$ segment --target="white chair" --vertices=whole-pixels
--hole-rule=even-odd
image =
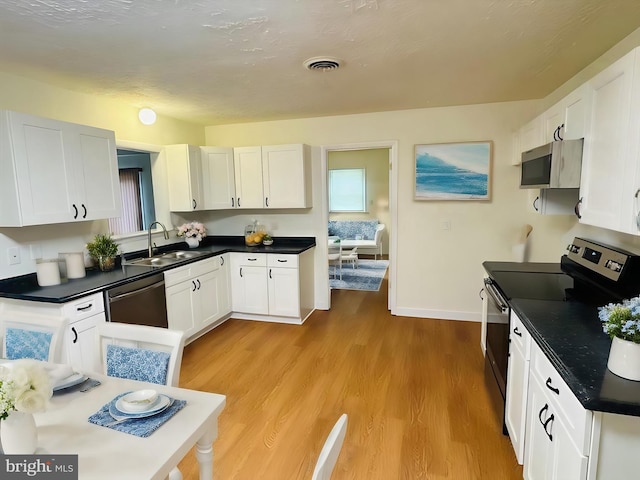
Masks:
[[[65,363],[66,357],[63,345],[67,320],[62,317],[49,316],[18,312],[4,312],[0,318],[0,337],[2,345],[1,357],[9,359],[18,359],[27,358],[57,363]]]
[[[357,251],[358,247],[354,247],[354,248],[348,251],[341,254],[341,261],[344,265],[344,263],[351,264],[352,268],[353,269],[357,268],[358,264],[358,256]]]
[[[343,443],[345,438],[348,420],[347,414],[342,414],[330,432],[320,453],[313,473],[312,480],[329,480],[336,463]]]
[[[328,259],[329,267],[333,266],[333,278],[336,278],[339,269],[339,275],[340,281],[342,278],[342,243],[338,240],[329,243],[328,248]],[[331,270],[329,273],[331,278]]]
[[[97,354],[96,365],[100,365],[106,375],[174,386],[179,386],[179,379],[185,340],[183,332],[156,327],[108,322],[99,325],[96,330]],[[184,477],[176,466],[169,475],[169,480],[180,480]]]

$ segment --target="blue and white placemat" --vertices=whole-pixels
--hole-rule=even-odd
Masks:
[[[111,406],[112,409],[118,399],[129,392],[125,392],[115,397],[111,402],[106,404],[98,411],[88,418],[89,422],[100,426],[104,426],[122,432],[141,437],[148,437],[161,426],[185,406],[187,402],[184,400],[174,400],[172,404],[160,413],[148,417],[140,418],[132,418],[122,422],[114,424],[115,420],[109,412]]]

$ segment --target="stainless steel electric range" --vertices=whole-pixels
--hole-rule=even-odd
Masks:
[[[483,262],[488,275],[484,282],[484,318],[482,335],[485,347],[485,382],[493,400],[496,412],[503,428],[503,433],[507,434],[504,422],[504,413],[509,345],[509,300],[514,299],[524,299],[565,302],[579,302],[586,305],[599,306],[640,295],[640,256],[622,249],[594,241],[576,237],[558,263]]]

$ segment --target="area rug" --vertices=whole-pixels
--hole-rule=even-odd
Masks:
[[[358,267],[354,269],[348,264],[343,265],[342,272],[342,279],[338,278],[330,278],[330,287],[334,289],[358,290],[373,291],[379,291],[384,276],[389,264],[388,260],[358,260]],[[333,274],[333,267],[330,267],[330,273]]]

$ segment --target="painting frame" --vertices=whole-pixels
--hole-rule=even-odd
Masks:
[[[426,144],[416,144],[414,150],[414,200],[419,201],[491,201],[491,175],[493,159],[493,141],[488,140],[483,141],[473,141]]]

